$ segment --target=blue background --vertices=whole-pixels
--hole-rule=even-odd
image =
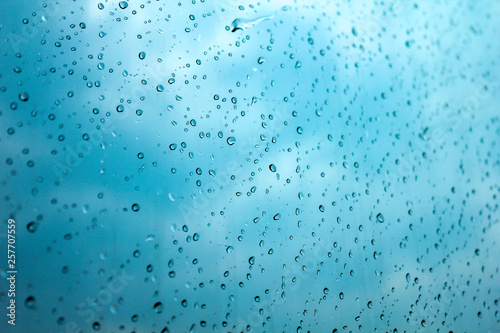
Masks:
[[[8,325],[4,314],[0,324],[1,332],[314,332],[351,331],[380,332],[499,332],[500,281],[498,260],[500,151],[499,1],[446,1],[403,2],[321,1],[186,1],[106,2],[61,0],[57,1],[1,1],[0,118],[2,247],[6,253],[8,217],[17,221],[17,326]],[[7,305],[6,257],[1,264],[0,304]]]

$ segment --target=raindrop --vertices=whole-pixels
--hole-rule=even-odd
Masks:
[[[158,302],[154,304],[154,309],[155,313],[159,314],[163,312],[164,307],[162,303],[160,302]]]
[[[27,230],[31,233],[37,232],[36,231],[38,227],[38,224],[36,222],[32,221],[27,224]]]
[[[28,101],[29,97],[29,96],[27,92],[23,92],[19,94],[19,99],[24,102]]]
[[[36,303],[35,298],[32,296],[30,296],[26,298],[24,303],[26,308],[31,309],[35,309]]]

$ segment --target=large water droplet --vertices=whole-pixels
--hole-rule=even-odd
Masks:
[[[236,18],[232,23],[230,28],[231,32],[236,32],[234,31],[240,30],[244,31],[246,29],[256,25],[261,22],[261,21],[270,19],[274,17],[274,15],[268,15],[270,16],[265,16],[253,19],[248,19]]]

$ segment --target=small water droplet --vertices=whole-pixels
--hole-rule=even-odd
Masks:
[[[155,313],[159,314],[163,312],[164,307],[162,303],[160,302],[158,302],[154,304],[154,309]]]
[[[19,99],[24,102],[28,101],[29,100],[29,96],[27,92],[23,92],[19,94]]]
[[[38,224],[36,222],[32,221],[27,224],[27,230],[31,233],[37,232],[36,231],[38,227]]]
[[[35,309],[36,303],[35,298],[32,296],[30,296],[25,299],[25,303],[24,303],[26,308],[31,309]]]

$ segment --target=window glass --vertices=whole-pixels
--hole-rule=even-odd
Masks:
[[[230,0],[154,1],[6,1],[0,2],[0,101],[1,283],[1,332],[471,332],[500,332],[499,220],[500,136],[499,1],[234,1]],[[15,274],[8,264],[9,226],[15,223]],[[10,323],[8,304],[15,299],[15,326]],[[14,274],[15,298],[10,292]]]

